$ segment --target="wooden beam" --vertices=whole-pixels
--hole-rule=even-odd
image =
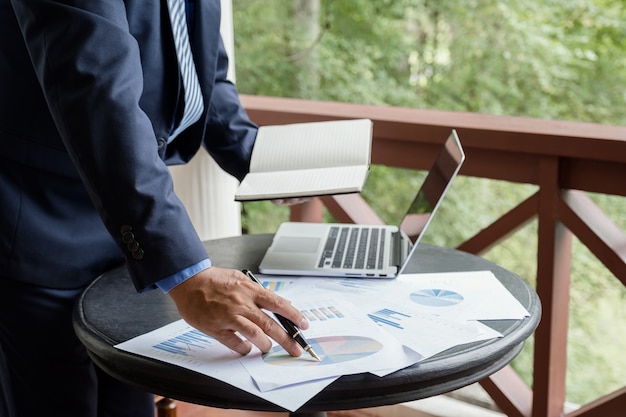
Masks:
[[[529,221],[537,212],[538,200],[538,195],[535,194],[524,201],[468,240],[458,246],[458,249],[464,251],[475,254],[483,253],[502,240]]]
[[[384,140],[416,141],[433,144],[443,141],[453,127],[468,147],[517,153],[607,161],[626,162],[626,126],[618,126],[523,117],[489,115],[485,114],[396,107],[272,97],[242,95],[241,100],[252,120],[259,124],[276,124],[352,118],[368,118],[374,121],[374,137]]]
[[[495,402],[501,411],[509,417],[530,417],[532,412],[532,404],[533,394],[531,390],[528,386],[510,366],[509,365],[485,379],[479,382],[481,385]]]
[[[626,410],[626,387],[623,388],[587,404],[573,412],[567,414],[566,417],[623,417]]]
[[[343,223],[368,224],[373,225],[384,225],[384,222],[379,217],[359,194],[346,194],[324,197],[320,198],[329,211],[338,222]]]
[[[584,193],[579,191],[565,190],[562,194],[562,203],[559,207],[559,214],[566,225],[590,250],[622,283],[626,286],[626,234],[614,224],[594,202]]]

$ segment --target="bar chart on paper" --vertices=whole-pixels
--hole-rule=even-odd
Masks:
[[[184,356],[192,356],[194,352],[207,349],[215,340],[195,329],[191,329],[191,330],[162,341],[154,345],[153,348],[172,354]]]
[[[319,321],[324,321],[334,319],[340,319],[344,317],[344,315],[338,308],[331,304],[331,305],[315,307],[308,308],[301,310],[301,311],[310,322]]]
[[[410,315],[387,308],[384,308],[367,315],[373,321],[378,324],[386,325],[399,330],[403,330],[404,328],[401,321],[412,317]]]
[[[289,285],[289,283],[285,281],[268,280],[264,280],[263,279],[262,284],[265,288],[274,292],[277,292],[285,288]]]

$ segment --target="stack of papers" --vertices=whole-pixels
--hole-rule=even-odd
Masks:
[[[530,314],[489,271],[464,272],[403,275],[394,280],[369,280],[293,277],[289,278],[257,275],[264,285],[288,299],[308,317],[310,326],[304,335],[322,360],[317,362],[306,353],[297,358],[291,357],[277,344],[265,355],[257,350],[242,357],[181,320],[117,345],[119,349],[184,367],[230,384],[291,411],[295,411],[340,376],[368,372],[381,377],[414,364],[458,345],[503,336],[478,320],[522,319]]]

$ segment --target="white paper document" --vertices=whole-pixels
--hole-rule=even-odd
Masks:
[[[360,305],[372,301],[387,303],[409,305],[416,312],[463,321],[484,320],[517,320],[529,316],[528,312],[521,304],[489,270],[477,271],[410,274],[404,274],[393,280],[360,280],[350,279],[308,278],[302,281],[302,285],[311,285],[339,292],[350,293],[350,300]],[[300,285],[298,281],[293,280],[294,285]]]
[[[442,317],[466,320],[518,320],[529,316],[528,312],[521,304],[490,271],[471,271],[465,272],[421,274],[408,274],[400,276],[399,281],[407,286],[403,299],[408,300],[422,312]]]
[[[240,355],[232,351],[212,338],[203,334],[189,325],[182,319],[168,325],[114,346],[119,349],[183,367],[219,380],[274,403],[290,411],[294,411],[335,380],[337,377],[316,380],[303,384],[295,385],[277,389],[270,392],[261,393],[250,375],[239,361]]]
[[[479,322],[452,314],[448,317],[440,311],[424,311],[421,298],[412,296],[416,292],[420,293],[425,284],[432,283],[433,275],[439,280],[454,280],[457,273],[445,274],[427,274],[419,276],[419,280],[424,281],[414,286],[416,279],[412,276],[406,280],[379,280],[312,278],[300,278],[292,280],[288,291],[280,294],[288,298],[293,294],[307,294],[315,289],[349,295],[351,301],[358,305],[362,313],[406,347],[418,354],[422,360],[459,345],[503,336],[500,333]],[[467,277],[464,272],[459,276],[474,280],[475,276],[482,282],[490,272],[482,271]],[[503,310],[500,319],[519,314],[515,306],[513,312]],[[445,302],[439,302],[442,308],[449,307]],[[496,289],[501,285],[494,276]],[[273,282],[271,277],[265,277],[266,282]],[[484,286],[486,291],[490,290],[490,286]],[[493,317],[492,311],[488,316]],[[519,304],[514,298],[515,303]]]
[[[307,316],[310,326],[304,333],[306,338],[320,358],[319,362],[305,354],[297,358],[289,356],[278,344],[268,354],[250,354],[240,359],[262,392],[280,387],[328,377],[368,372],[381,376],[416,363],[421,357],[410,351],[406,351],[401,343],[370,320],[367,316],[339,294],[331,294],[321,291],[294,292],[287,290],[280,294],[290,299],[294,305]],[[296,283],[290,288],[298,288]]]
[[[119,349],[167,362],[207,375],[265,399],[291,411],[296,410],[340,376],[367,372],[380,376],[402,369],[458,345],[503,336],[477,320],[520,320],[530,314],[490,271],[423,274],[406,274],[392,280],[257,276],[264,286],[286,298],[308,318],[311,327],[302,333],[322,360],[317,362],[305,352],[300,358],[291,357],[276,343],[268,353],[262,354],[255,348],[249,355],[241,356],[181,320],[118,345]]]
[[[420,354],[423,360],[456,346],[468,343],[502,336],[501,334],[479,323],[472,323],[455,320],[451,320],[418,312],[409,306],[401,305],[390,306],[384,302],[370,307],[368,317],[387,331],[405,346]]]

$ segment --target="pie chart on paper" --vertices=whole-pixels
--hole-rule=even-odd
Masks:
[[[314,350],[320,357],[321,361],[317,361],[309,357],[306,351],[301,357],[291,357],[279,346],[275,347],[267,353],[263,355],[263,360],[267,363],[272,365],[293,366],[320,366],[361,359],[374,354],[382,349],[383,345],[376,340],[367,337],[355,336],[331,336],[327,337],[313,338],[308,340]]]
[[[447,307],[456,305],[462,302],[464,298],[462,295],[454,291],[442,289],[425,289],[423,290],[415,291],[410,295],[410,299],[417,304],[430,307]]]

